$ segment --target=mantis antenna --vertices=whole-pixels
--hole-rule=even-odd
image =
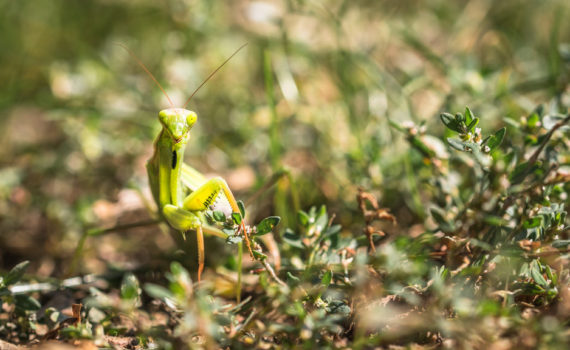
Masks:
[[[204,86],[206,82],[212,78],[222,67],[236,55],[239,51],[245,47],[248,43],[245,43],[240,47],[229,57],[219,66],[205,79],[191,95],[186,102],[183,107],[183,108],[187,108],[186,107],[195,94]]]
[[[128,47],[121,43],[116,42],[115,44],[119,45],[120,46],[128,52],[132,58],[134,58],[139,65],[150,77],[158,86],[167,99],[170,105],[170,106],[174,108],[174,103],[173,105],[172,101],[162,86],[154,76],[147,68],[142,62]]]

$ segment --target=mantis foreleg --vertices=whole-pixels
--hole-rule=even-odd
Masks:
[[[198,262],[198,281],[200,281],[202,272],[204,267],[205,254],[203,232],[212,233],[218,235],[225,234],[216,228],[205,225],[204,220],[200,219],[201,213],[213,207],[224,212],[227,216],[233,213],[240,213],[239,208],[234,196],[226,182],[221,178],[217,177],[204,182],[203,177],[200,173],[186,165],[182,165],[181,180],[189,189],[194,190],[183,201],[182,208],[172,205],[165,205],[163,213],[167,221],[174,227],[179,230],[184,231],[195,229],[197,236]],[[241,243],[237,245],[239,250],[238,263],[238,300],[241,293],[241,261],[242,247]],[[250,247],[244,222],[242,221],[241,228],[249,248]]]

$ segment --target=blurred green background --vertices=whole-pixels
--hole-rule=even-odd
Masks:
[[[363,224],[354,199],[359,186],[374,192],[397,217],[401,228],[423,223],[426,213],[417,185],[431,174],[421,174],[422,156],[409,149],[403,136],[389,126],[389,122],[423,124],[435,134],[444,133],[438,118],[440,111],[458,111],[469,105],[489,129],[502,123],[502,116],[517,118],[541,103],[556,97],[568,106],[568,69],[561,58],[570,53],[569,1],[425,1],[285,1],[82,0],[16,1],[0,0],[0,266],[4,270],[25,259],[33,261],[30,271],[40,276],[65,276],[80,237],[86,229],[139,221],[151,217],[152,209],[144,166],[152,151],[152,140],[159,130],[157,112],[169,105],[159,89],[116,42],[129,46],[156,76],[175,103],[181,106],[194,89],[241,44],[248,43],[194,98],[189,107],[200,115],[186,153],[186,161],[204,173],[223,175],[240,198],[246,200],[274,174],[286,169],[292,175],[250,203],[250,220],[269,215],[281,215],[284,220],[282,228],[295,225],[295,210],[325,203],[345,229],[358,232]],[[158,252],[173,248],[169,237],[153,226],[140,231],[112,234],[89,240],[81,260],[81,272],[103,272],[110,266],[133,268],[160,259]],[[433,147],[444,147],[437,138]]]

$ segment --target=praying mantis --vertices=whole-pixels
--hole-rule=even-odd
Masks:
[[[229,238],[228,234],[217,227],[209,223],[204,214],[209,210],[215,210],[223,212],[226,217],[237,218],[236,222],[238,227],[235,236],[241,235],[245,241],[252,259],[254,255],[243,216],[243,212],[225,180],[219,177],[208,180],[200,172],[183,162],[185,148],[190,138],[190,131],[197,120],[197,114],[185,108],[197,91],[223,66],[247,44],[243,45],[206,78],[202,84],[196,89],[181,108],[176,108],[159,82],[145,66],[126,46],[119,44],[134,58],[141,67],[159,87],[170,103],[170,108],[159,111],[158,118],[162,128],[154,142],[154,151],[146,166],[150,186],[153,197],[158,207],[159,214],[171,227],[183,233],[192,230],[196,231],[198,256],[198,281],[201,280],[205,260],[204,233],[213,235],[223,238]],[[243,251],[242,240],[238,241],[238,277],[236,294],[239,302],[241,291],[241,270]],[[270,266],[262,258],[262,263],[271,275],[281,284]],[[278,223],[272,222],[271,228]]]

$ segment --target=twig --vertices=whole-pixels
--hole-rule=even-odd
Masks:
[[[541,144],[538,148],[531,156],[528,160],[527,164],[526,169],[531,169],[538,159],[539,156],[550,139],[556,130],[557,130],[566,124],[570,121],[570,113],[562,120],[555,124],[545,136]],[[506,198],[501,209],[502,212],[506,211],[514,202],[516,195],[514,194]]]
[[[253,308],[253,309],[249,315],[244,321],[242,324],[237,327],[236,328],[236,332],[240,332],[249,324],[253,317],[256,313],[257,312],[256,308]]]
[[[370,193],[365,191],[361,188],[358,188],[357,200],[360,210],[364,217],[366,226],[363,230],[369,242],[371,252],[374,253],[376,250],[373,240],[373,235],[376,234],[383,236],[387,234],[380,230],[375,229],[372,225],[373,221],[378,220],[390,221],[394,224],[396,224],[396,218],[390,214],[388,210],[384,208],[380,208],[376,197]],[[368,203],[372,206],[373,210],[368,210],[367,203]]]
[[[540,252],[531,254],[524,254],[526,257],[531,258],[538,258],[543,257],[560,255],[565,253],[569,253],[570,252],[570,248],[566,248],[568,249],[560,249],[549,251]]]
[[[267,262],[264,258],[263,260],[260,260],[261,264],[263,265],[266,270],[277,283],[284,287],[287,287],[287,284],[280,279],[276,274],[272,267]]]
[[[528,160],[528,164],[527,168],[530,168],[537,160],[540,154],[552,136],[555,131],[563,126],[570,121],[570,113],[569,115],[568,115],[561,121],[554,125],[546,135],[543,141],[539,147]]]
[[[42,341],[44,341],[57,338],[61,330],[73,324],[76,328],[80,324],[81,320],[81,312],[82,304],[72,304],[72,317],[64,320],[54,329],[48,332],[42,337]]]

